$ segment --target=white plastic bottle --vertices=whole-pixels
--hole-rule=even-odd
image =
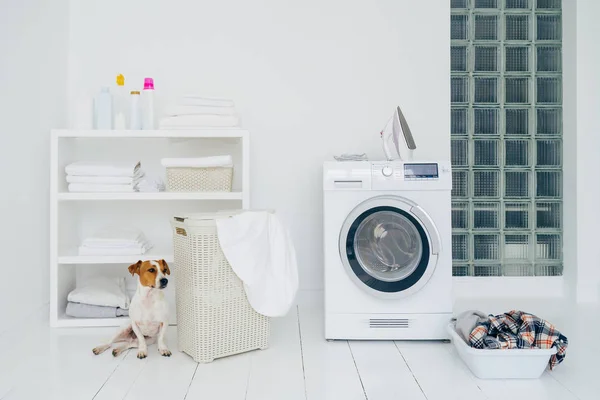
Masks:
[[[154,83],[153,78],[144,78],[144,87],[142,97],[142,129],[147,130],[154,130]]]
[[[114,95],[114,129],[119,130],[123,130],[127,129],[127,117],[126,119],[128,104],[128,99],[127,93],[124,86],[125,82],[124,76],[121,74],[116,77],[116,81],[117,85]]]
[[[130,100],[129,129],[134,130],[138,130],[142,129],[142,122],[140,102],[140,91],[131,91]]]
[[[100,93],[95,97],[94,102],[94,128],[101,130],[108,130],[112,129],[113,114],[112,105],[112,97],[108,87],[102,87]]]

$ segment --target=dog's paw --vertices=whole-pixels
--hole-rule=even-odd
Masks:
[[[139,359],[143,359],[147,357],[147,351],[140,350],[139,352],[138,350],[137,357]]]
[[[165,357],[170,357],[172,355],[171,351],[165,348],[166,349],[160,349],[158,350],[161,355]]]
[[[98,346],[93,349],[93,354],[98,355],[104,352],[110,346],[103,345],[102,346]]]
[[[115,357],[119,356],[121,353],[122,352],[118,349],[113,349],[112,354]]]

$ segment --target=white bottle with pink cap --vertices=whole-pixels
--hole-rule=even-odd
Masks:
[[[155,129],[154,116],[154,83],[153,78],[144,78],[144,86],[142,94],[142,129],[147,130],[151,130]]]

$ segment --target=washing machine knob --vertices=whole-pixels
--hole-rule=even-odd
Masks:
[[[390,166],[384,166],[382,169],[382,174],[387,177],[391,176],[393,173],[393,168]]]

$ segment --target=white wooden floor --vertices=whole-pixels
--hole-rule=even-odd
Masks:
[[[203,399],[296,400],[305,399],[376,400],[399,399],[414,400],[527,399],[561,400],[582,399],[598,400],[600,391],[600,341],[596,338],[600,327],[600,313],[598,308],[581,308],[567,302],[529,302],[526,310],[551,320],[570,338],[566,361],[551,373],[547,372],[537,381],[485,381],[474,378],[463,364],[450,344],[419,342],[326,342],[323,338],[322,292],[304,292],[299,304],[287,317],[273,320],[271,345],[269,349],[221,359],[209,364],[196,365],[187,355],[176,351],[176,328],[171,328],[167,336],[174,355],[170,358],[159,357],[155,345],[150,347],[149,358],[138,360],[134,350],[115,358],[108,352],[95,357],[90,350],[113,332],[113,328],[51,329],[47,327],[47,310],[42,310],[0,336],[0,399],[129,399],[152,400]],[[457,305],[457,310],[473,306],[496,313],[518,306],[519,301],[483,302]]]

